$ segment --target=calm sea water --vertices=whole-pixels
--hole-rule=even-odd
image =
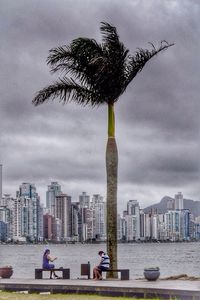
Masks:
[[[130,269],[130,278],[136,278],[143,277],[143,269],[146,267],[160,267],[161,277],[182,274],[186,274],[192,276],[200,276],[200,243],[196,242],[194,243],[166,243],[161,244],[157,243],[145,244],[119,244],[118,249],[118,267]],[[71,278],[76,278],[80,277],[80,264],[90,262],[92,266],[96,265],[99,261],[98,252],[100,250],[106,250],[106,245],[99,245],[95,244],[91,245],[85,244],[70,244],[66,245],[0,245],[0,266],[7,265],[12,265],[14,272],[12,278],[34,278],[34,268],[41,267],[42,259],[42,253],[47,248],[51,249],[51,254],[58,257],[58,258],[55,262],[56,267],[69,267],[71,270]]]

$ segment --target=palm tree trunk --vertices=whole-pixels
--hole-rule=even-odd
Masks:
[[[111,262],[111,269],[117,269],[117,184],[118,162],[118,156],[117,147],[115,139],[115,124],[114,109],[114,105],[110,104],[108,106],[108,138],[106,152],[106,160],[107,182],[107,252],[110,258]],[[106,277],[113,278],[117,278],[117,273],[109,272]]]

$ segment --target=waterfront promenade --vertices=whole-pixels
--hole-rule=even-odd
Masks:
[[[167,280],[161,279],[154,282],[149,282],[144,279],[123,281],[119,280],[106,280],[98,281],[83,279],[61,280],[51,280],[47,279],[39,280],[25,278],[21,279],[9,278],[11,279],[0,279],[0,289],[7,291],[27,291],[30,293],[36,292],[41,293],[47,292],[54,293],[61,293],[92,294],[96,294],[110,296],[125,296],[141,298],[145,298],[158,297],[162,299],[200,300],[200,279],[196,280]]]

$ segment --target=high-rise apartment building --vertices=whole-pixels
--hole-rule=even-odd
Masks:
[[[85,193],[87,192],[82,192],[81,196],[80,194],[79,197],[79,203],[81,208],[87,207],[88,208],[89,208],[90,202],[90,196]]]
[[[98,194],[94,194],[92,198],[91,207],[91,208],[93,212],[93,238],[101,240],[105,240],[106,238],[106,205],[104,201],[102,196]]]
[[[52,182],[50,183],[52,184],[48,185],[48,189],[46,193],[46,208],[48,209],[48,213],[53,216],[55,216],[55,200],[58,195],[62,194],[60,183],[59,185],[58,182]]]
[[[60,219],[61,221],[61,238],[63,241],[67,241],[71,239],[72,233],[72,222],[71,203],[71,196],[69,196],[65,194],[61,194],[57,196],[56,195],[55,204],[55,212],[56,218]]]
[[[183,209],[181,212],[180,229],[180,236],[182,240],[189,240],[190,236],[190,229],[191,215],[190,211],[187,209]]]
[[[79,238],[79,229],[81,226],[79,224],[79,218],[80,220],[79,213],[79,203],[75,202],[77,203],[71,203],[71,208],[72,224],[72,239],[73,241],[77,241],[81,240]]]
[[[165,229],[164,216],[166,215],[162,214],[160,214],[158,215],[159,225],[159,240],[162,241],[165,239]]]
[[[45,241],[46,240],[52,240],[56,241],[57,240],[56,237],[57,236],[55,232],[54,231],[54,227],[55,219],[52,215],[46,214],[43,217],[43,223],[44,233],[43,233]]]
[[[179,209],[181,209],[179,210],[184,209],[183,200],[183,194],[180,192],[178,192],[175,196],[175,210]]]
[[[40,205],[40,199],[36,191],[36,188],[34,184],[26,183],[22,183],[19,188],[19,190],[17,193],[17,199],[14,200],[13,219],[13,233],[14,239],[18,239],[18,237],[24,237],[28,240],[33,241],[39,241],[43,239],[43,226],[42,224],[43,220],[42,215],[43,215],[42,211],[42,207]]]
[[[167,210],[174,210],[175,208],[175,199],[170,198],[170,199],[167,200]]]
[[[2,198],[2,164],[0,164],[0,202]]]
[[[14,200],[11,196],[10,194],[4,194],[4,195],[0,200],[0,206],[3,206],[11,209],[13,205],[13,200]]]
[[[91,238],[89,232],[91,223],[89,218],[90,214],[90,196],[85,193],[87,192],[82,192],[81,196],[80,194],[79,196],[79,200],[78,207],[79,205],[78,218],[78,230],[79,240],[82,242],[86,241]]]
[[[127,228],[126,232],[128,241],[137,240],[140,238],[140,209],[139,204],[137,200],[129,200],[127,204],[127,214],[125,217],[125,219],[127,223],[126,228]]]
[[[143,210],[140,210],[140,238],[141,240],[145,240],[146,235],[145,226],[145,220],[146,222],[145,218],[145,214]]]
[[[94,237],[95,236],[94,232],[94,228],[93,224],[94,226],[93,217],[93,212],[92,208],[86,208],[86,213],[85,211],[86,217],[85,216],[86,222],[86,240],[90,240],[91,241]]]
[[[129,200],[127,204],[127,214],[130,215],[139,215],[139,211],[140,207],[139,209],[139,204],[137,200]]]
[[[152,232],[151,236],[152,240],[158,240],[159,238],[159,219],[158,214],[153,214],[151,217],[151,224]]]
[[[0,241],[6,242],[7,241],[11,239],[11,210],[9,208],[0,206],[0,221],[1,225],[0,236]],[[2,233],[1,231],[2,229]]]
[[[165,212],[165,227],[166,239],[168,239],[174,241],[183,240],[187,240],[189,236],[189,216],[190,214],[188,210],[176,210],[172,211],[168,211],[166,214]]]
[[[14,200],[11,196],[10,194],[4,194],[4,197],[1,198],[0,203],[0,209],[3,209],[1,210],[7,213],[0,216],[0,221],[5,222],[7,227],[7,229],[6,236],[8,240],[11,240],[13,236],[13,214]]]
[[[43,218],[44,210],[43,206],[40,202],[40,198],[38,196],[37,201],[37,240],[39,241],[43,241],[43,233],[44,235],[43,228]]]
[[[122,240],[123,238],[123,220],[120,215],[119,213],[117,216],[117,240]]]

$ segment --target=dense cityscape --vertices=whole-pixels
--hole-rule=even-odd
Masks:
[[[34,184],[24,182],[20,185],[15,198],[6,193],[2,198],[2,165],[1,170],[0,209],[0,242],[6,243],[9,242],[21,243],[26,242],[36,243],[49,241],[57,243],[66,242],[102,242],[106,241],[106,203],[103,197],[99,194],[94,194],[92,197],[85,192],[80,195],[78,201],[73,202],[71,196],[62,192],[61,185],[57,182],[51,182],[46,191],[46,207],[41,204],[39,195]],[[167,203],[167,213],[158,213],[156,209],[152,209],[147,212],[140,208],[138,200],[128,200],[126,209],[122,215],[118,214],[118,241],[124,242],[155,241],[192,241],[200,239],[200,217],[194,217],[189,209],[184,207],[183,194],[179,192],[175,195],[174,199],[170,198]]]

